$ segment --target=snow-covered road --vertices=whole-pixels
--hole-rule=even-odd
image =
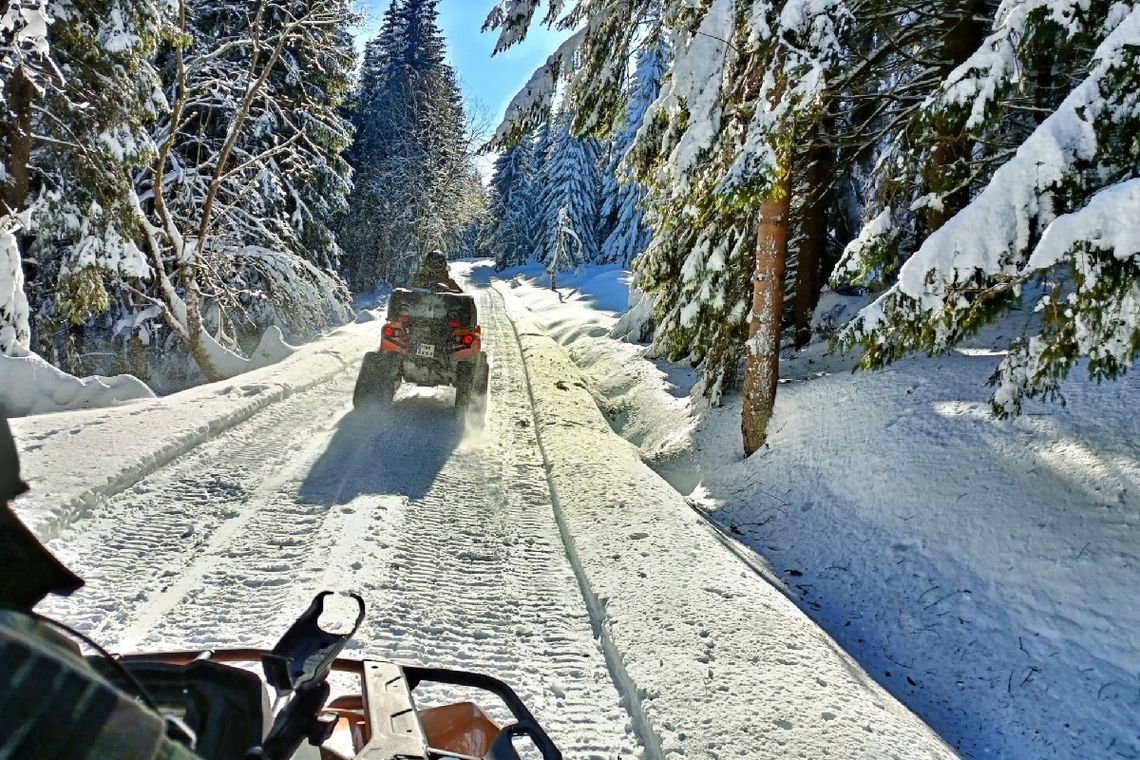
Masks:
[[[71,598],[50,603],[44,609],[119,650],[271,644],[318,590],[329,588],[357,590],[369,601],[369,614],[349,651],[490,672],[515,686],[570,757],[633,757],[636,742],[603,658],[553,518],[549,492],[525,394],[520,351],[506,319],[484,319],[495,364],[490,385],[493,402],[484,432],[466,436],[448,391],[402,391],[392,410],[352,411],[353,370],[288,398],[190,451],[69,525],[49,546],[87,579],[87,586]],[[502,311],[487,292],[483,306]]]
[[[88,580],[81,593],[42,606],[115,650],[270,645],[319,590],[358,590],[370,611],[349,652],[489,672],[515,686],[569,758],[953,757],[939,736],[888,694],[732,547],[728,547],[605,421],[587,381],[502,284],[487,288],[488,272],[470,269],[492,362],[490,404],[483,430],[466,427],[454,416],[450,390],[402,389],[389,410],[353,411],[350,396],[361,354],[376,341],[376,322],[344,327],[282,363],[234,380],[116,409],[22,418],[14,422],[32,492],[16,506],[58,554]]]

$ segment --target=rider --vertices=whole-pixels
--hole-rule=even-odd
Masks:
[[[448,291],[458,293],[462,292],[461,287],[449,276],[447,259],[443,252],[437,249],[429,253],[411,283],[411,288],[423,288],[438,291]]]
[[[168,726],[164,719],[100,677],[88,666],[75,644],[45,619],[33,613],[32,608],[49,594],[68,595],[84,583],[49,553],[15,515],[9,502],[29,489],[20,477],[18,456],[7,420],[0,414],[0,748],[4,757],[94,760],[193,760],[198,757],[183,745],[168,738]]]

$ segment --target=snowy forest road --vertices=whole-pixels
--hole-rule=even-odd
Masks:
[[[117,408],[18,418],[14,427],[32,492],[16,504],[58,555],[88,581],[72,598],[50,600],[39,608],[117,651],[270,646],[321,589],[353,590],[365,597],[370,613],[346,653],[487,672],[516,687],[568,758],[955,757],[941,738],[884,690],[756,568],[745,563],[609,423],[590,384],[512,292],[513,281],[493,281],[490,266],[477,262],[454,267],[480,300],[480,318],[492,366],[485,427],[462,426],[446,389],[401,388],[391,408],[355,411],[350,400],[361,355],[378,341],[379,325],[369,315],[299,350],[287,360],[235,379]]]
[[[367,600],[370,612],[347,653],[485,671],[503,679],[519,691],[568,757],[632,757],[638,743],[601,651],[554,517],[518,343],[498,295],[489,289],[481,293],[485,339],[494,361],[485,429],[470,433],[452,411],[450,392],[402,388],[390,410],[354,411],[350,402],[356,368],[262,409],[250,419],[206,441],[75,519],[49,544],[88,584],[69,599],[49,601],[41,608],[117,651],[236,646],[269,646],[318,591],[326,588],[356,590]]]

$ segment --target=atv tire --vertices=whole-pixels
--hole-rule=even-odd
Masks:
[[[353,401],[355,409],[369,404],[388,405],[392,402],[398,381],[397,357],[390,353],[374,351],[365,354],[354,390]]]
[[[489,366],[486,356],[481,353],[478,357],[474,367],[472,380],[471,397],[467,410],[465,424],[471,427],[481,429],[484,425],[487,408],[487,397],[489,382]]]
[[[474,371],[472,391],[474,395],[481,397],[485,399],[489,386],[489,365],[485,354],[479,353]]]
[[[475,363],[464,361],[459,363],[456,370],[455,393],[455,410],[464,412],[470,404],[475,376]]]

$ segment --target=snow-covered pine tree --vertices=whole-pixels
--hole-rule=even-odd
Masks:
[[[734,378],[741,349],[747,347],[743,429],[747,454],[762,443],[776,388],[790,194],[791,148],[800,125],[817,121],[822,90],[843,59],[840,37],[853,16],[845,2],[828,0],[810,3],[764,0],[748,3],[720,0],[695,5],[676,0],[597,5],[581,1],[565,10],[566,18],[582,24],[581,30],[558,50],[512,103],[497,139],[506,140],[550,108],[559,75],[569,80],[563,107],[576,112],[575,128],[588,133],[613,120],[618,101],[615,72],[624,72],[637,24],[658,12],[675,45],[671,78],[646,119],[633,154],[648,185],[656,238],[640,261],[639,272],[658,304],[658,347],[674,358],[703,362],[704,389],[715,399]],[[511,41],[530,17],[495,14],[487,21]]]
[[[971,129],[1001,110],[1023,61],[1049,56],[1064,62],[1090,39],[1098,43],[1089,63],[1053,72],[1057,79],[1087,72],[1065,98],[1000,167],[970,204],[931,235],[901,268],[897,283],[860,314],[840,337],[841,345],[861,344],[866,349],[860,366],[879,367],[911,351],[943,352],[1028,296],[1035,300],[1035,314],[994,374],[993,408],[1000,415],[1018,413],[1025,397],[1059,395],[1059,382],[1082,360],[1094,379],[1111,379],[1129,369],[1140,349],[1140,235],[1136,221],[1140,208],[1140,115],[1135,102],[1140,89],[1140,7],[1117,3],[1078,3],[1010,0],[1002,4],[992,32],[973,57],[951,74],[927,106],[934,111],[964,112]]]
[[[546,226],[544,232],[546,256],[541,260],[546,264],[556,260],[560,270],[567,271],[597,260],[599,251],[597,235],[600,185],[599,181],[598,142],[590,138],[576,138],[570,134],[570,117],[563,115],[552,129],[553,137],[544,180],[548,189],[545,199],[546,213]],[[557,245],[569,235],[574,240],[574,244]]]
[[[345,153],[354,168],[354,184],[345,212],[337,221],[338,240],[345,252],[343,265],[349,282],[358,289],[374,286],[381,278],[379,253],[383,230],[376,216],[384,195],[383,175],[386,160],[390,157],[386,137],[398,130],[397,115],[387,104],[392,95],[389,86],[394,81],[400,31],[400,20],[396,3],[389,3],[379,35],[366,43],[357,85],[353,92],[348,109],[355,131],[354,141]]]
[[[601,216],[605,233],[599,260],[603,263],[614,263],[627,266],[646,249],[652,236],[652,230],[645,224],[642,204],[647,190],[633,178],[625,162],[626,156],[643,122],[646,112],[657,96],[668,65],[668,51],[664,38],[660,35],[646,41],[637,58],[621,127],[611,136],[609,162],[603,180]]]
[[[165,4],[143,0],[116,0],[110,3],[57,0],[50,2],[6,2],[0,23],[0,218],[6,242],[18,244],[32,268],[26,286],[34,318],[35,347],[52,355],[53,336],[71,334],[69,328],[131,301],[123,281],[137,282],[148,270],[132,239],[135,227],[129,201],[130,171],[146,160],[152,148],[146,125],[155,113],[156,78],[151,58],[167,21]],[[0,305],[0,331],[4,322],[13,311]],[[30,337],[27,324],[17,330],[26,346]],[[15,256],[17,248],[7,247],[4,254]]]
[[[557,213],[557,209],[551,209],[551,190],[549,180],[554,139],[554,131],[549,120],[544,120],[536,128],[533,135],[532,180],[529,193],[535,203],[535,212],[529,232],[531,242],[529,258],[535,261],[546,261],[549,254],[548,244],[550,239],[548,234],[551,227],[550,218]],[[529,135],[521,139],[532,139]]]
[[[531,193],[534,186],[533,145],[529,139],[524,139],[504,151],[497,157],[489,188],[491,196],[490,208],[491,220],[488,243],[499,270],[524,263],[531,251],[532,242],[533,218],[537,210],[537,204]]]
[[[969,69],[1003,68],[1028,15],[1044,12],[1048,4],[1062,14],[1083,16],[1076,4],[986,0],[954,0],[939,14],[876,15],[877,21],[862,32],[867,41],[864,58],[875,65],[868,67],[867,85],[847,88],[851,111],[866,117],[854,119],[843,139],[848,152],[873,158],[866,177],[864,224],[845,251],[835,276],[835,284],[851,282],[879,290],[892,283],[900,265],[926,238],[962,208],[1065,94],[1055,81],[1067,62],[1088,55],[1090,47],[1077,57],[1057,39],[1034,47],[1049,55],[1017,60],[1017,73],[1009,69],[983,84],[997,88],[987,98],[994,107],[984,120],[964,109],[936,108],[941,84],[965,77],[953,97],[971,97],[968,89],[979,82],[966,74]],[[988,27],[994,23],[1005,29],[991,47],[994,58],[967,63],[986,38]],[[934,52],[930,60],[917,61],[905,52],[911,45]],[[1104,9],[1088,8],[1092,17],[1103,17]],[[1007,97],[1017,78],[1018,96]]]
[[[444,61],[444,40],[438,24],[438,0],[393,0],[388,8],[379,38],[369,45],[356,102],[357,142],[353,148],[358,190],[350,199],[350,208],[341,225],[351,279],[358,290],[369,290],[382,281],[405,282],[411,277],[428,251],[436,248],[455,249],[482,208],[481,188],[471,184],[471,160],[461,95],[454,72]]]

